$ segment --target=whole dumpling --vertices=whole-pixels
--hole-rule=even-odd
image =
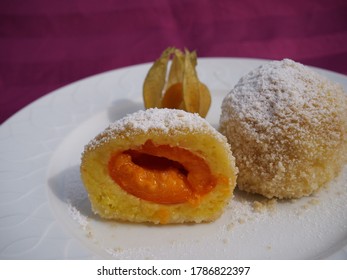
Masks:
[[[238,188],[248,192],[261,194],[269,198],[297,198],[309,195],[335,177],[340,171],[346,162],[347,146],[347,96],[342,87],[318,74],[306,66],[288,59],[266,63],[243,76],[222,102],[222,111],[220,119],[220,130],[227,138],[231,146],[239,171],[237,182]]]

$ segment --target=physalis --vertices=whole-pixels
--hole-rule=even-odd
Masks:
[[[143,85],[143,96],[145,108],[172,108],[184,110],[188,112],[197,113],[202,117],[206,116],[210,107],[211,101],[211,96],[208,87],[199,81],[196,70],[197,60],[196,51],[190,52],[186,49],[185,49],[184,53],[178,49],[174,48],[167,48],[162,54],[159,59],[156,60],[148,72]],[[167,69],[170,61],[171,61],[169,71],[167,76]]]

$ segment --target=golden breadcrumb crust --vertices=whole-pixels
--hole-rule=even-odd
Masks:
[[[270,198],[296,198],[307,196],[337,176],[346,162],[347,148],[347,96],[342,87],[320,76],[307,67],[293,61],[286,59],[264,65],[252,71],[241,79],[231,92],[226,96],[222,104],[222,112],[220,120],[220,131],[228,138],[239,169],[237,184],[240,189],[253,193],[258,193]]]

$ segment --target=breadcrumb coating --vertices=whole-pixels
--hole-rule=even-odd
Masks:
[[[288,59],[280,61],[273,61],[257,68],[242,77],[232,90],[223,100],[220,121],[220,131],[228,138],[239,169],[237,184],[240,189],[253,193],[258,193],[270,198],[297,198],[309,195],[336,176],[346,162],[347,146],[347,96],[342,87],[315,72],[306,66]]]

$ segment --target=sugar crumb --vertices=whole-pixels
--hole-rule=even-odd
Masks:
[[[252,203],[253,211],[258,212],[262,212],[266,210],[271,210],[271,211],[275,210],[277,204],[277,200],[275,199],[267,199],[269,200],[260,201],[255,201]]]
[[[311,199],[307,202],[311,205],[317,205],[321,202],[317,199],[313,198]]]
[[[228,230],[226,231],[231,231],[234,227],[235,226],[234,223],[229,223],[231,224],[228,224],[226,228]]]
[[[68,209],[69,213],[73,220],[77,222],[81,227],[84,230],[86,230],[89,223],[88,222],[88,218],[80,213],[80,211],[70,203],[68,203]]]

